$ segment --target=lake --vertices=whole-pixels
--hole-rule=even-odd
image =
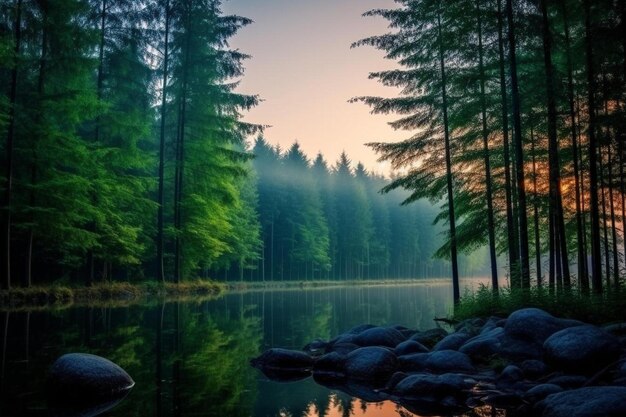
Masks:
[[[452,286],[446,281],[430,281],[413,285],[391,286],[348,286],[339,288],[274,290],[228,293],[215,300],[200,302],[171,303],[119,308],[78,308],[25,312],[0,312],[1,363],[0,376],[0,416],[89,416],[98,414],[99,410],[48,410],[46,396],[46,372],[56,358],[69,352],[88,352],[109,358],[127,370],[137,384],[126,398],[105,415],[110,416],[190,416],[323,417],[348,416],[385,417],[414,415],[390,402],[372,404],[316,384],[311,378],[291,383],[273,383],[250,365],[248,360],[270,347],[300,348],[315,338],[328,339],[354,326],[365,323],[384,325],[399,324],[418,329],[435,328],[434,317],[444,317],[450,312],[452,301]],[[477,288],[480,279],[462,283]]]

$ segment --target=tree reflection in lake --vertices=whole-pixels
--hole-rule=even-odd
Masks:
[[[438,284],[379,287],[350,287],[314,290],[264,291],[229,294],[213,301],[113,308],[85,308],[24,312],[0,312],[0,345],[2,357],[2,376],[0,380],[0,417],[53,415],[47,409],[45,382],[47,370],[55,359],[64,353],[85,352],[103,356],[122,366],[135,379],[136,385],[125,400],[108,412],[106,416],[290,416],[297,417],[382,416],[412,416],[392,403],[367,403],[348,394],[319,385],[310,378],[298,382],[282,384],[270,381],[248,364],[250,359],[269,347],[302,348],[304,344],[316,338],[327,339],[358,324],[402,324],[410,327],[426,329],[434,326],[433,317],[447,315],[451,306],[449,286]]]

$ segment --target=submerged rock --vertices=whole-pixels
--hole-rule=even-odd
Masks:
[[[605,386],[607,387],[587,387],[563,392],[550,395],[545,399],[537,404],[537,409],[542,417],[622,417],[626,415],[626,387]]]
[[[397,360],[395,355],[387,349],[380,347],[363,347],[350,352],[347,356],[345,362],[345,368],[346,376],[353,379],[377,381],[385,380],[395,372],[397,365]]]
[[[61,401],[65,398],[72,398],[79,402],[83,401],[88,402],[97,399],[113,399],[123,397],[131,390],[135,383],[125,370],[108,359],[96,355],[81,353],[71,353],[62,356],[54,362],[50,370],[48,380],[51,396],[56,401]]]
[[[593,373],[616,361],[619,357],[621,352],[619,340],[607,331],[595,326],[585,325],[565,329],[551,335],[544,343],[544,351],[546,362],[557,369],[582,373]]]

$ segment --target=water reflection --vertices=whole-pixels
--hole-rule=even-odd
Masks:
[[[127,370],[136,382],[135,387],[124,401],[108,412],[108,416],[254,416],[262,417],[407,416],[414,415],[391,402],[369,403],[337,390],[325,388],[311,379],[283,384],[272,382],[250,366],[247,361],[269,347],[299,348],[315,338],[327,339],[357,324],[402,324],[409,327],[426,329],[434,326],[433,318],[447,315],[451,306],[450,288],[446,283],[397,287],[352,287],[318,290],[263,291],[227,295],[212,301],[117,308],[86,308],[25,312],[0,312],[1,361],[0,376],[0,416],[34,416],[67,415],[52,412],[47,405],[45,385],[46,372],[55,359],[64,353],[85,352],[107,357]],[[97,415],[88,410],[84,415]]]

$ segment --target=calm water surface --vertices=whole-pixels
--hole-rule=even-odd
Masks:
[[[411,328],[426,329],[434,327],[433,317],[444,317],[451,309],[451,285],[431,282],[413,285],[265,291],[228,294],[216,300],[199,303],[179,303],[121,308],[79,308],[41,312],[0,312],[1,363],[0,376],[0,416],[97,416],[97,411],[53,412],[47,409],[45,379],[47,370],[58,356],[71,352],[87,352],[107,357],[126,369],[137,383],[128,397],[103,416],[209,416],[306,417],[363,416],[369,417],[414,416],[390,402],[373,404],[321,386],[310,379],[289,383],[273,383],[248,364],[250,359],[269,347],[299,348],[315,338],[328,339],[358,324],[369,323],[380,325],[401,324]],[[463,283],[469,286],[478,286],[478,280]]]

